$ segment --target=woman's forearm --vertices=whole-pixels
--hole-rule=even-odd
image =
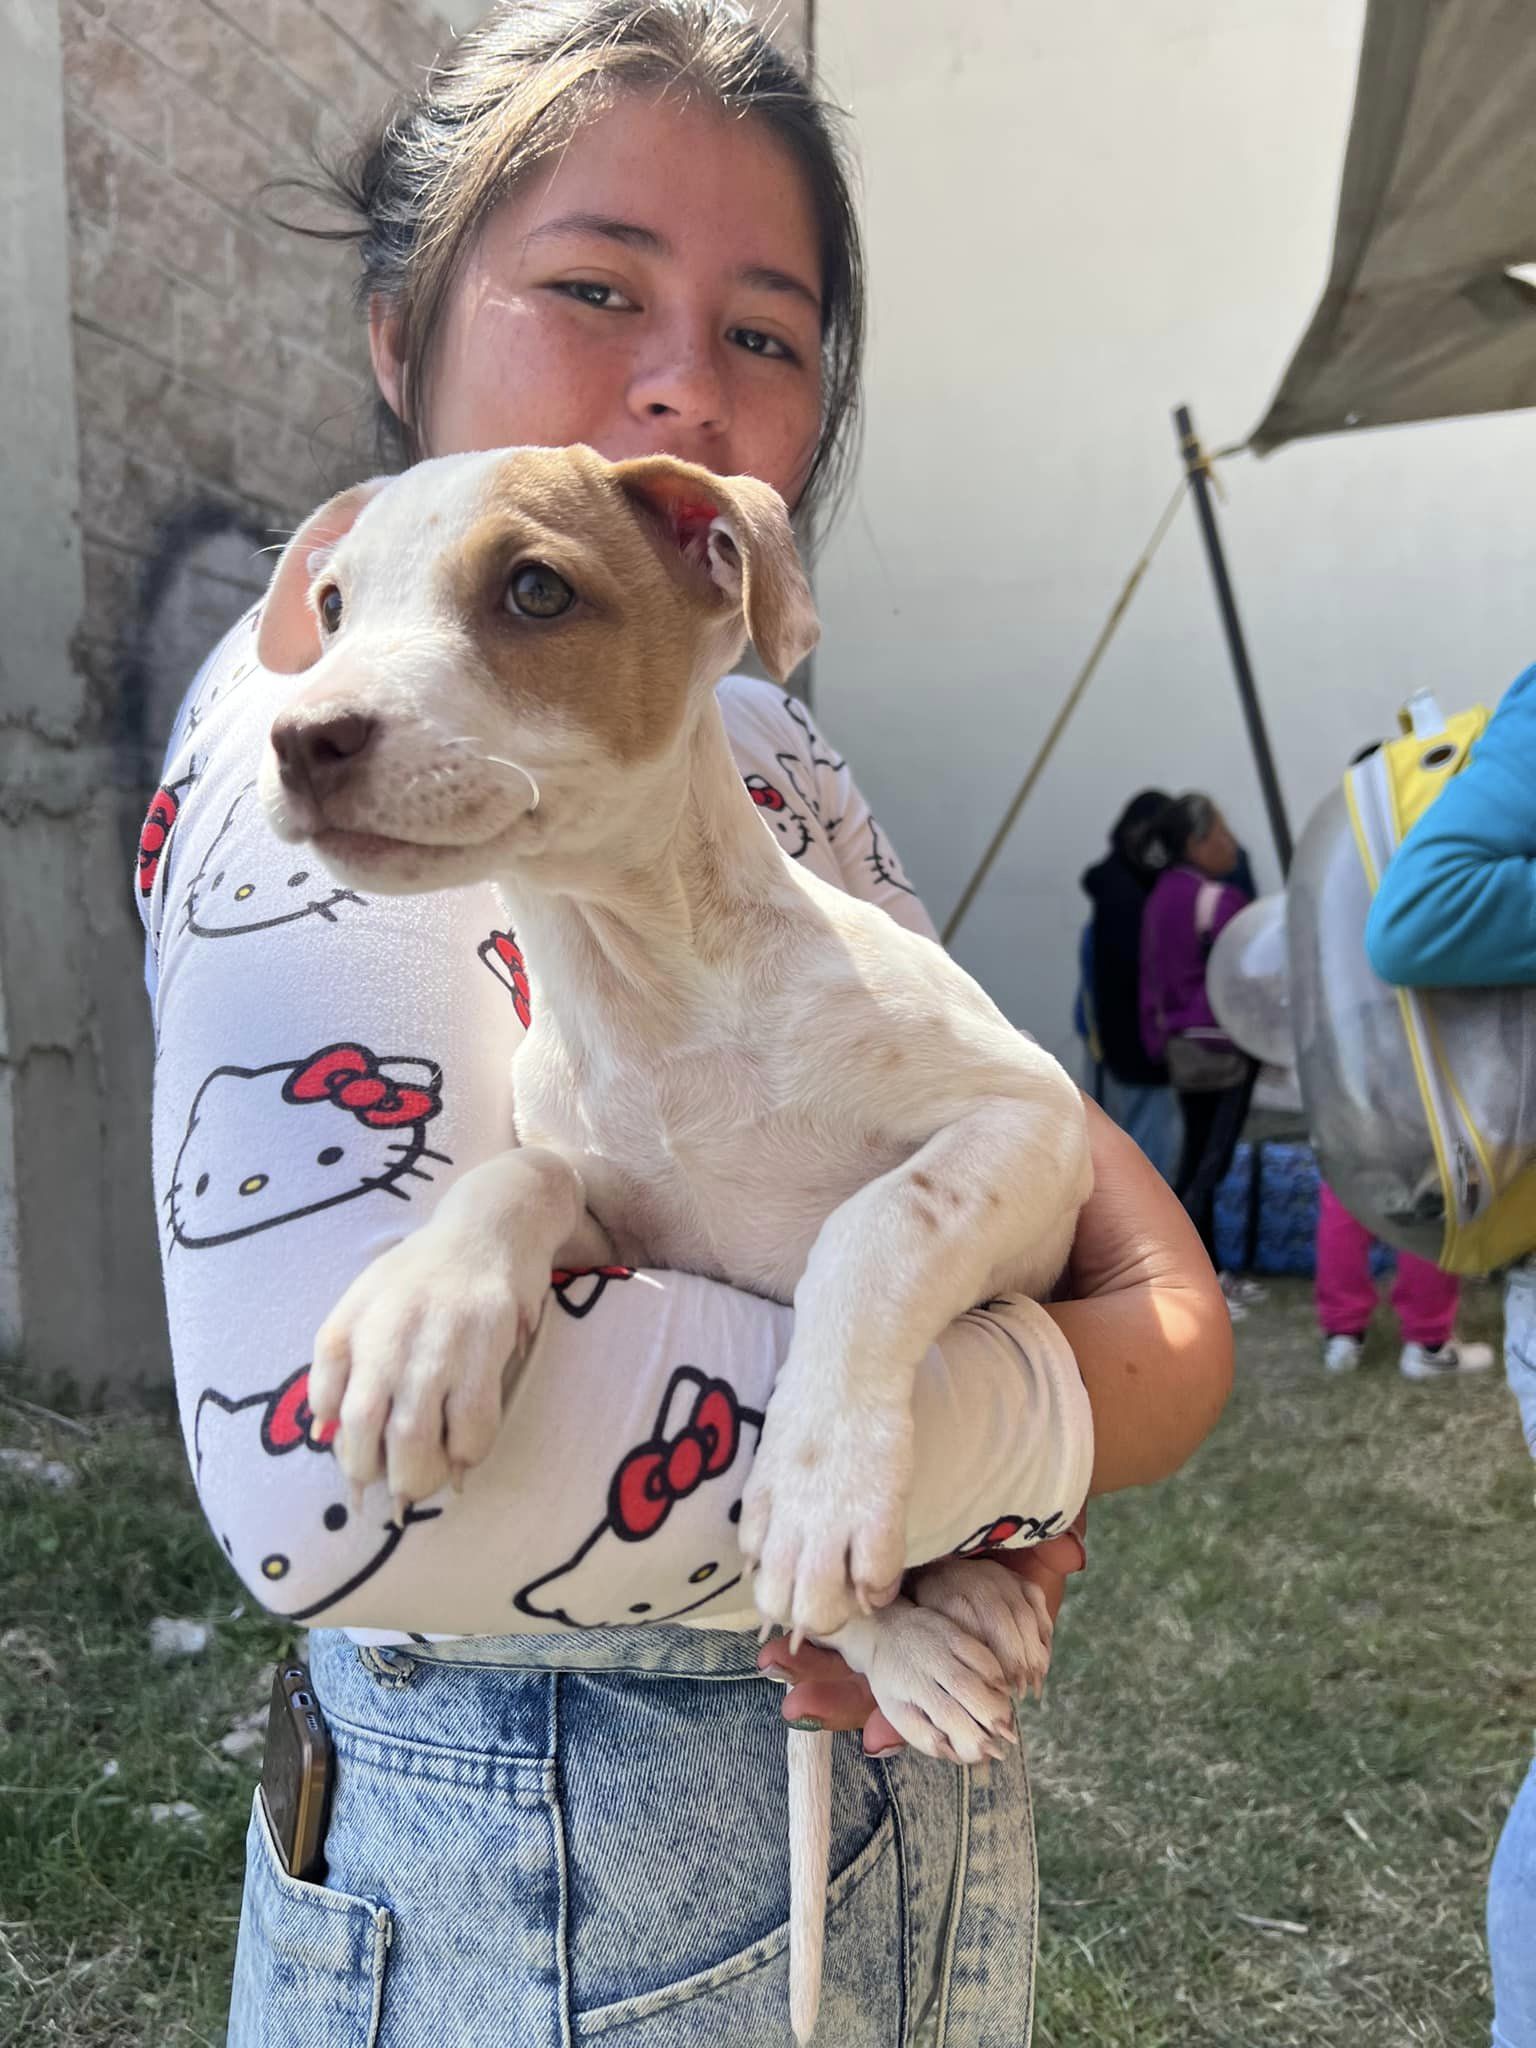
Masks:
[[[1140,1151],[1095,1105],[1087,1103],[1096,1189],[1086,1205],[1064,1290],[1072,1295],[1049,1309],[1072,1348],[1092,1407],[1096,1437],[1091,1493],[1107,1493],[1164,1479],[1186,1461],[1214,1427],[1231,1389],[1233,1352],[1231,1320],[1223,1295],[1191,1223],[1170,1189]]]

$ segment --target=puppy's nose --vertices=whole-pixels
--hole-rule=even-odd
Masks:
[[[366,752],[377,730],[377,721],[357,713],[329,713],[295,708],[280,714],[272,726],[271,737],[283,785],[294,792],[319,797],[346,780],[358,759]]]

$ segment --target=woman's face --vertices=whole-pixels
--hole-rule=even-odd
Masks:
[[[1222,814],[1217,811],[1207,832],[1201,837],[1190,841],[1187,850],[1188,863],[1212,879],[1223,879],[1232,874],[1237,865],[1239,854],[1238,845]]]
[[[752,474],[795,502],[813,455],[820,423],[820,265],[817,232],[803,175],[783,144],[760,122],[678,102],[626,96],[494,210],[469,252],[445,310],[425,397],[422,439],[432,456],[515,445],[588,444],[610,460],[664,452],[727,474]],[[398,411],[399,365],[388,311],[376,301],[371,336],[375,371],[385,397]]]

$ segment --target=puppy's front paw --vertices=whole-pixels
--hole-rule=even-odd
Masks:
[[[1041,1588],[991,1559],[963,1557],[944,1560],[913,1573],[908,1584],[912,1599],[923,1609],[942,1615],[987,1647],[1005,1674],[1011,1693],[1018,1697],[1031,1690],[1039,1698],[1049,1668],[1053,1627]]]
[[[1001,1758],[1018,1739],[1005,1671],[988,1646],[944,1614],[902,1598],[876,1615],[856,1618],[832,1644],[867,1678],[878,1706],[910,1746],[927,1755],[963,1765]]]
[[[398,1506],[425,1499],[487,1456],[499,1431],[507,1369],[532,1336],[547,1297],[548,1260],[471,1261],[429,1225],[393,1247],[360,1274],[317,1334],[309,1380],[309,1404],[317,1426],[340,1422],[333,1446],[338,1462],[356,1489],[385,1476]]]
[[[754,1572],[754,1594],[760,1615],[798,1635],[827,1636],[858,1612],[867,1614],[893,1597],[905,1564],[906,1515],[912,1460],[910,1408],[901,1404],[881,1413],[835,1413],[827,1403],[785,1402],[780,1391],[770,1403],[763,1437],[744,1496],[740,1542]]]

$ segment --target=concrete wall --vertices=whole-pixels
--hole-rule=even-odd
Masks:
[[[950,10],[918,0],[820,0],[816,39],[822,79],[855,113],[867,195],[874,319],[868,439],[859,497],[819,568],[827,631],[817,662],[817,705],[940,919],[956,899],[1178,475],[1169,408],[1187,399],[1209,447],[1242,437],[1260,417],[1325,279],[1363,12],[1362,0],[1075,0],[1072,6],[985,0]],[[1361,434],[1228,464],[1224,535],[1289,804],[1298,827],[1358,744],[1388,731],[1401,698],[1428,683],[1456,703],[1493,698],[1536,652],[1527,495],[1536,419],[1526,414]],[[1076,882],[1125,797],[1146,784],[1208,788],[1227,806],[1268,886],[1278,879],[1202,555],[1186,509],[960,940],[957,950],[1021,1023],[1068,1051],[1077,933],[1087,908]]]
[[[349,301],[351,274],[345,251],[285,234],[267,214],[317,210],[299,196],[260,193],[265,181],[303,166],[312,141],[332,150],[365,127],[443,38],[443,26],[388,0],[272,0],[232,9],[197,0],[62,0],[63,63],[86,598],[82,644],[94,682],[118,702],[129,740],[140,726],[148,780],[175,701],[202,655],[265,580],[261,548],[367,462],[368,408],[362,335]]]
[[[428,0],[264,0],[234,8],[199,0],[5,0],[0,12],[0,253],[4,257],[7,516],[0,534],[0,1350],[20,1350],[34,1372],[103,1386],[164,1377],[167,1369],[148,1147],[150,1048],[130,854],[175,704],[199,661],[266,579],[263,554],[315,500],[368,468],[366,387],[345,254],[295,240],[264,218],[260,186],[368,121],[444,40],[445,22]]]

